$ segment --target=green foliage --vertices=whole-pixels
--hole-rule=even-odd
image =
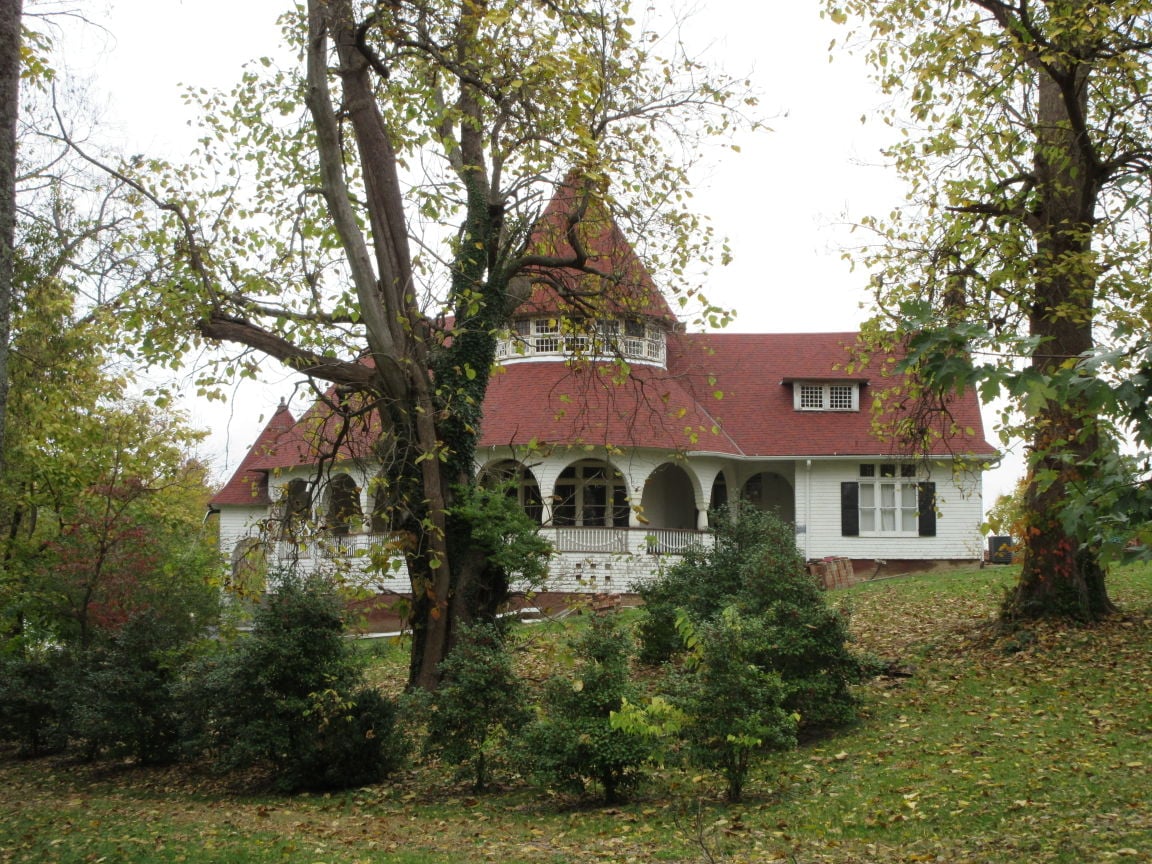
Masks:
[[[628,675],[632,641],[614,616],[598,617],[571,643],[578,661],[570,676],[555,676],[545,683],[536,720],[527,727],[520,742],[529,771],[548,785],[571,792],[583,793],[589,780],[599,785],[605,803],[614,803],[641,780],[643,768],[655,749],[649,737],[613,726],[612,715],[627,702],[636,703],[640,692]]]
[[[687,719],[681,733],[686,743],[686,756],[693,765],[720,770],[726,779],[728,801],[740,802],[746,781],[756,760],[768,751],[794,748],[799,716],[785,707],[790,693],[780,673],[763,663],[774,656],[778,633],[764,618],[753,616],[743,617],[733,607],[700,629],[695,665],[687,666],[672,679],[674,701]]]
[[[281,573],[276,586],[256,613],[252,633],[220,656],[205,662],[189,681],[183,698],[199,706],[199,746],[213,754],[222,769],[260,767],[270,772],[272,786],[279,791],[346,788],[379,781],[402,762],[405,750],[402,738],[395,734],[395,704],[364,684],[362,667],[353,648],[344,637],[343,604],[324,581]]]
[[[21,756],[36,757],[63,750],[67,745],[68,707],[60,684],[67,671],[67,659],[60,651],[48,649],[25,655],[6,653],[0,658],[0,740],[15,743]]]
[[[481,615],[491,615],[505,599],[508,586],[513,578],[531,585],[541,585],[548,574],[548,563],[553,551],[551,543],[540,533],[538,524],[531,519],[520,505],[501,488],[491,489],[478,485],[462,485],[454,488],[454,500],[449,512],[449,547],[460,559],[473,561],[484,573],[483,577],[468,588],[493,596],[475,597],[469,605]]]
[[[129,619],[106,643],[81,652],[65,685],[70,732],[75,742],[89,758],[101,754],[116,757],[130,757],[143,765],[172,762],[181,756],[185,728],[184,703],[180,695],[180,677],[199,647],[187,627],[150,609]]]
[[[733,807],[679,772],[656,773],[635,806],[602,809],[556,806],[554,801],[526,799],[523,788],[481,797],[445,791],[443,766],[432,761],[415,767],[384,787],[289,799],[239,795],[223,784],[209,784],[196,768],[158,772],[96,771],[68,760],[0,760],[4,838],[14,862],[78,862],[94,856],[131,864],[186,858],[188,864],[313,864],[338,858],[339,849],[397,864],[626,861],[649,862],[822,862],[1045,862],[1049,864],[1140,860],[1148,846],[1148,698],[1152,680],[1152,564],[1119,568],[1111,586],[1128,613],[1090,628],[1032,622],[1029,644],[1013,649],[986,625],[1013,576],[1010,568],[974,568],[863,582],[833,596],[854,606],[853,629],[863,647],[880,655],[916,658],[915,676],[869,688],[869,720],[828,739],[771,755],[753,770],[746,790],[749,806]],[[399,659],[373,672],[402,687],[407,666]],[[526,644],[525,662],[554,647],[546,637]],[[584,616],[571,616],[564,625],[584,624]],[[771,796],[759,794],[770,777]]]
[[[706,625],[716,623],[729,608],[758,633],[753,663],[782,677],[787,711],[799,714],[804,730],[818,730],[847,724],[855,718],[855,701],[850,688],[866,674],[862,661],[849,650],[848,622],[844,612],[830,607],[821,588],[807,571],[792,528],[773,515],[746,505],[735,518],[722,511],[714,518],[715,546],[694,549],[655,582],[636,588],[645,602],[644,619],[638,628],[644,661],[651,663],[669,660],[683,649],[683,638],[677,627],[677,616],[683,616],[702,633]]]
[[[903,429],[905,444],[921,448],[956,430],[947,400],[958,387],[976,388],[986,403],[999,399],[1001,442],[1026,441],[1030,459],[1022,511],[1023,565],[1020,582],[1003,610],[1006,618],[1064,616],[1092,620],[1114,612],[1105,587],[1105,567],[1127,557],[1152,555],[1141,534],[1150,503],[1145,466],[1137,472],[1116,452],[1122,440],[1146,452],[1151,449],[1148,272],[1149,163],[1138,155],[1152,150],[1152,109],[1145,95],[1152,84],[1152,22],[1141,3],[924,2],[920,0],[825,0],[827,15],[858,30],[846,41],[862,45],[880,86],[894,97],[887,121],[905,132],[885,153],[907,185],[907,205],[862,221],[874,238],[857,258],[873,274],[877,315],[869,328],[878,343],[908,349],[904,369],[918,380],[900,400],[920,421]]]
[[[488,787],[493,766],[508,743],[530,719],[524,687],[513,667],[504,632],[493,624],[482,623],[463,629],[453,650],[440,665],[442,677],[439,687],[429,697],[426,752],[440,756],[452,764],[466,766],[471,772],[474,788],[478,791]]]

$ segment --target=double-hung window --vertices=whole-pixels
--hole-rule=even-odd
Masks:
[[[863,463],[858,466],[858,480],[842,483],[841,508],[842,534],[848,536],[936,536],[936,522],[935,483],[919,480],[915,463]]]

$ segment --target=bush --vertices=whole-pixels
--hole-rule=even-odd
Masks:
[[[464,629],[450,655],[440,664],[441,682],[437,690],[430,695],[426,752],[439,755],[454,765],[468,766],[475,790],[480,791],[488,785],[493,762],[499,758],[503,746],[523,727],[530,717],[526,704],[523,686],[514,671],[504,634],[493,624],[478,624]]]
[[[812,731],[844,725],[855,719],[855,702],[850,687],[864,678],[865,664],[848,649],[849,636],[846,615],[828,606],[824,592],[807,570],[796,544],[792,527],[770,514],[745,506],[734,520],[726,511],[715,514],[715,547],[694,549],[657,581],[637,589],[645,603],[645,617],[639,629],[642,659],[652,664],[670,659],[684,647],[676,629],[677,616],[683,614],[698,629],[715,622],[729,606],[743,618],[755,619],[764,632],[752,662],[779,675],[783,682],[787,712],[800,714],[802,728]]]
[[[684,714],[685,722],[682,732],[687,758],[694,765],[723,771],[728,801],[741,801],[745,782],[755,759],[767,751],[789,749],[796,745],[797,716],[786,708],[787,688],[779,673],[760,664],[758,658],[771,654],[772,629],[760,618],[746,618],[731,609],[699,632],[692,662],[673,680],[674,702]]]
[[[403,761],[406,749],[396,731],[396,705],[363,684],[362,670],[352,646],[343,638],[343,605],[321,580],[284,577],[255,614],[253,632],[221,657],[204,664],[189,683],[184,695],[199,705],[199,746],[209,752],[222,770],[261,767],[271,772],[273,789],[286,792],[354,787],[380,781]]]
[[[615,803],[641,779],[643,769],[653,750],[653,743],[645,737],[613,726],[611,716],[626,700],[634,702],[639,692],[629,679],[630,640],[613,616],[595,617],[586,631],[572,643],[578,661],[571,677],[554,677],[545,684],[540,705],[540,715],[526,730],[522,741],[529,770],[545,783],[567,791],[583,793],[589,778],[600,785],[604,803]]]
[[[104,645],[82,652],[68,687],[71,732],[90,759],[101,753],[122,757],[132,757],[144,765],[173,762],[181,753],[181,738],[185,725],[176,686],[183,667],[190,659],[196,643],[190,640],[190,634],[184,627],[173,627],[156,612],[142,612],[125,623]]]
[[[66,702],[61,693],[62,680],[67,673],[65,657],[58,651],[44,651],[31,656],[5,656],[0,662],[0,740],[17,744],[19,756],[31,758],[62,751],[67,746],[67,719]]]

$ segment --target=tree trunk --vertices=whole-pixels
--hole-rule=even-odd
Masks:
[[[0,0],[0,475],[4,470],[9,379],[9,355],[14,265],[15,215],[16,138],[19,94],[22,5],[22,0]]]
[[[1098,266],[1091,246],[1098,190],[1098,174],[1082,126],[1087,107],[1088,67],[1070,60],[1063,69],[1038,71],[1038,132],[1034,159],[1038,194],[1033,226],[1036,248],[1034,296],[1030,316],[1030,334],[1040,339],[1030,362],[1035,370],[1057,379],[1077,360],[1093,350],[1093,316]],[[1105,588],[1105,574],[1096,549],[1085,545],[1066,528],[1060,517],[1102,444],[1093,410],[1071,397],[1049,400],[1035,419],[1031,464],[1025,496],[1024,561],[1018,583],[1005,601],[1004,618],[1070,617],[1092,621],[1114,611]]]

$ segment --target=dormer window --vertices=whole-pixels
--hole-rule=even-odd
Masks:
[[[859,411],[859,383],[837,383],[795,382],[794,387],[794,409],[800,411]]]

